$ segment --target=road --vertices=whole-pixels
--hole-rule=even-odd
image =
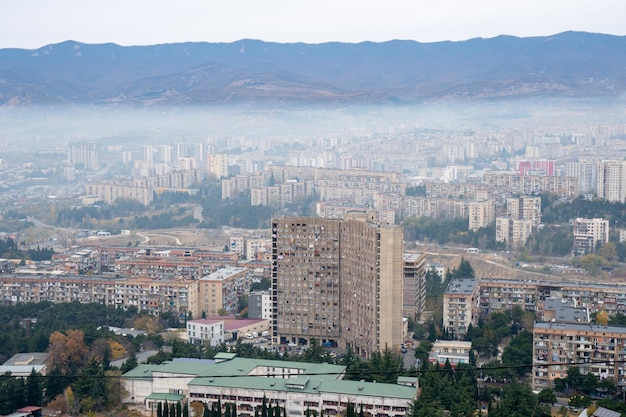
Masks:
[[[151,240],[150,236],[156,236],[169,238],[174,239],[176,245],[181,246],[182,246],[182,244],[181,240],[177,237],[172,235],[166,234],[144,233],[134,233],[144,239],[140,244],[141,245],[147,245],[150,241]]]

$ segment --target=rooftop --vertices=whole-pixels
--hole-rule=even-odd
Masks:
[[[259,376],[249,376],[245,377],[199,377],[192,380],[188,385],[193,386],[207,386],[261,390],[268,391],[286,391],[310,393],[334,393],[364,396],[381,397],[404,398],[408,400],[415,398],[417,391],[416,387],[394,384],[385,384],[372,382],[326,379],[322,376],[300,377],[284,379]]]
[[[205,280],[222,281],[239,274],[247,270],[247,268],[239,267],[227,267],[218,270],[208,275],[202,277],[201,280]]]
[[[601,332],[619,333],[626,334],[626,327],[618,326],[607,326],[591,324],[570,323],[548,322],[535,322],[534,327],[536,329],[557,329],[579,331],[596,332],[600,333]]]
[[[18,353],[14,355],[1,365],[6,366],[28,366],[29,368],[36,365],[45,365],[47,361],[51,354],[44,352],[32,352],[30,353]]]
[[[268,322],[268,319],[238,319],[234,316],[211,316],[204,318],[198,319],[188,320],[188,323],[205,324],[212,324],[220,322],[224,322],[224,331],[230,332],[259,323]]]
[[[473,278],[456,278],[451,281],[446,289],[445,294],[462,294],[471,295],[475,290],[479,279]]]
[[[299,370],[299,376],[309,376],[314,377],[322,374],[321,378],[331,379],[338,378],[345,372],[346,367],[337,365],[287,361],[241,358],[235,357],[229,360],[226,356],[222,355],[219,359],[227,359],[213,364],[205,364],[181,362],[165,362],[159,365],[143,364],[124,374],[124,379],[151,379],[154,372],[189,375],[195,377],[219,378],[232,377],[239,379],[243,376],[249,375],[259,367]]]

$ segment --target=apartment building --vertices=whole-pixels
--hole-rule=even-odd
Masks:
[[[574,198],[579,195],[578,179],[573,177],[537,176],[525,176],[509,174],[488,173],[484,173],[481,179],[481,183],[486,186],[490,187],[492,191],[501,192],[517,195],[535,195],[544,192],[550,192],[555,194],[559,197]]]
[[[541,197],[532,197],[524,196],[526,197],[514,198],[508,198],[506,203],[507,205],[507,216],[513,219],[526,220],[531,220],[533,228],[537,226],[541,223]]]
[[[458,183],[430,182],[426,184],[426,196],[432,198],[454,198],[475,199],[479,189],[483,189],[486,188],[476,184]]]
[[[469,230],[475,231],[483,227],[486,227],[493,223],[495,219],[495,203],[489,200],[487,201],[474,201],[469,203],[468,207],[469,227],[468,225]]]
[[[567,370],[573,366],[579,367],[582,374],[592,373],[602,379],[612,379],[620,389],[626,387],[626,327],[610,326],[604,326],[589,324],[549,322],[536,322],[533,329],[533,374],[532,381],[534,389],[553,388],[555,379],[559,378],[563,379],[567,377]]]
[[[425,280],[427,269],[425,268],[426,258],[424,254],[412,253],[404,253],[403,258],[404,269],[403,292],[403,317],[418,319],[424,311],[426,298],[426,284]]]
[[[73,166],[87,170],[96,170],[100,168],[101,162],[101,156],[100,145],[96,142],[70,142],[68,146],[68,163]]]
[[[198,280],[198,301],[195,310],[192,311],[194,317],[199,317],[204,313],[211,316],[217,316],[222,309],[228,314],[235,314],[238,310],[239,298],[243,295],[249,292],[251,280],[249,276],[247,268],[235,267],[223,268],[203,277]]]
[[[155,314],[166,311],[170,311],[183,315],[194,308],[197,297],[197,282],[188,280],[157,280],[145,278],[107,278],[99,276],[69,275],[59,273],[12,275],[0,275],[0,303],[4,305],[11,305],[19,303],[34,303],[46,301],[57,303],[79,302],[84,303],[97,303],[125,309],[132,306]]]
[[[618,202],[622,203],[626,202],[626,160],[604,160],[598,164],[597,177],[597,197],[612,202]]]
[[[479,314],[479,291],[478,280],[474,278],[454,278],[448,285],[443,296],[443,323],[445,327],[454,339],[463,339],[470,324],[475,325]]]
[[[165,175],[128,179],[113,179],[98,183],[87,184],[87,195],[94,196],[108,204],[112,204],[118,199],[129,199],[137,201],[144,205],[149,205],[153,200],[154,193],[160,191],[174,190],[183,191],[196,184],[202,179],[202,174],[197,169],[190,169],[188,170],[172,171]]]
[[[495,238],[496,242],[502,242],[509,248],[517,248],[523,246],[528,238],[532,233],[533,224],[531,220],[513,219],[509,217],[496,217],[496,227]]]
[[[173,257],[152,254],[134,258],[117,259],[114,264],[115,273],[121,276],[132,277],[145,277],[165,279],[168,278],[175,278],[198,279],[206,273],[205,268],[212,269],[201,260],[194,257]]]
[[[188,320],[186,324],[186,332],[188,343],[197,344],[202,344],[210,346],[217,346],[224,343],[224,320],[203,318],[201,319]]]
[[[248,317],[253,318],[272,319],[272,306],[271,295],[270,291],[252,291],[248,296]]]
[[[609,241],[609,221],[604,219],[598,218],[589,219],[583,218],[576,218],[573,223],[574,249],[574,253],[581,255],[594,252],[598,244],[603,244]]]
[[[470,359],[469,355],[472,343],[470,341],[448,340],[436,340],[433,344],[428,359],[430,364],[438,363],[441,367],[448,361],[452,367],[456,367],[459,364],[470,364]]]
[[[539,320],[549,320],[548,311],[554,308],[547,304],[547,300],[553,299],[564,300],[572,300],[575,307],[588,309],[590,313],[594,313],[605,310],[610,317],[626,310],[626,286],[618,284],[609,284],[590,282],[558,281],[544,281],[486,278],[481,278],[478,283],[480,296],[479,304],[480,314],[486,316],[494,311],[504,311],[509,310],[515,306],[519,306],[526,311],[535,312]]]
[[[228,156],[224,154],[208,154],[206,162],[207,164],[207,171],[208,175],[213,177],[219,180],[220,179],[228,176]]]
[[[341,220],[300,217],[274,219],[272,223],[273,267],[272,286],[274,310],[274,338],[276,342],[294,342],[307,344],[314,338],[321,342],[336,343],[344,347],[349,346],[358,354],[368,358],[372,352],[399,345],[402,340],[402,303],[403,267],[402,256],[403,250],[402,229],[396,226],[371,223],[364,218]]]
[[[578,179],[579,187],[581,193],[587,193],[596,190],[597,182],[597,176],[598,172],[597,167],[594,163],[580,161],[582,162],[570,162],[565,164],[565,175],[569,177],[574,177]]]

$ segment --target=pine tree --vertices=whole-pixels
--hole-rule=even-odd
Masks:
[[[138,366],[138,362],[135,354],[131,352],[131,354],[122,365],[120,369],[123,373],[129,372],[131,370],[137,367]]]
[[[169,417],[169,406],[167,401],[165,401],[163,409],[163,417]]]
[[[269,417],[268,414],[267,400],[265,396],[263,398],[261,412],[261,417]]]
[[[160,401],[157,405],[156,417],[163,417],[163,405]]]
[[[36,406],[41,406],[43,401],[43,392],[41,374],[35,372],[34,368],[33,368],[30,375],[27,377],[26,384],[26,404]]]
[[[189,407],[187,402],[185,402],[182,411],[182,417],[189,417]]]

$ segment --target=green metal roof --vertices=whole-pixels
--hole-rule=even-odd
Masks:
[[[382,397],[403,398],[409,401],[415,398],[417,394],[417,388],[415,387],[392,384],[329,379],[309,379],[308,381],[303,377],[285,379],[281,378],[273,378],[258,376],[247,376],[243,377],[199,377],[192,380],[188,386],[206,386],[262,390],[267,391],[300,392],[312,393],[321,392],[345,394],[363,396]]]
[[[149,400],[166,401],[178,402],[185,398],[185,396],[181,394],[169,393],[151,393],[150,395],[145,398]]]
[[[217,361],[230,360],[235,358],[236,357],[236,353],[222,352],[218,352],[214,357],[215,360]]]
[[[417,384],[418,380],[418,378],[416,377],[410,377],[402,376],[398,376],[397,378],[397,382],[398,384],[403,383]]]
[[[152,379],[152,371],[161,365],[145,364],[141,364],[124,374],[123,377],[129,379]]]
[[[300,374],[306,374],[313,377],[320,373],[319,377],[328,379],[339,378],[346,370],[345,366],[322,363],[311,363],[287,361],[241,358],[236,357],[231,359],[211,364],[179,362],[165,362],[159,365],[153,365],[143,364],[124,374],[123,377],[129,379],[151,379],[154,372],[159,372],[181,374],[186,374],[192,376],[246,376],[259,366],[270,368],[275,368],[275,373],[280,373],[280,369],[284,368],[301,370]]]

